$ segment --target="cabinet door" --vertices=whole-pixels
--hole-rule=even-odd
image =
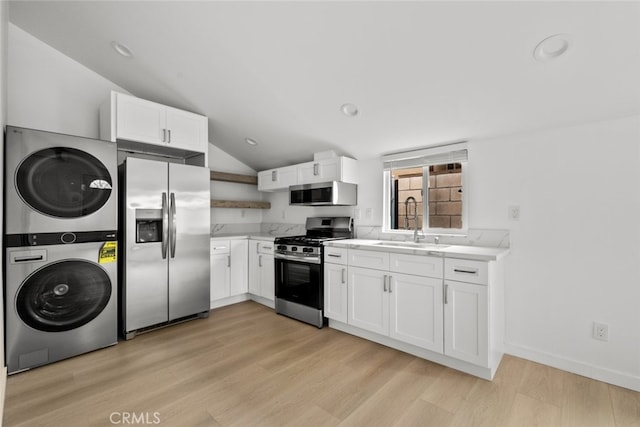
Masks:
[[[207,149],[207,118],[203,116],[170,107],[166,107],[166,129],[167,135],[166,140],[169,145],[178,148],[200,152],[205,152]]]
[[[230,296],[242,294],[248,292],[248,241],[243,239],[244,240],[230,240]]]
[[[258,172],[258,191],[269,191],[288,190],[289,185],[295,185],[298,183],[297,174],[297,166],[290,166]]]
[[[348,269],[348,323],[354,326],[387,336],[389,332],[389,294],[387,291],[387,285],[388,273],[383,271],[350,266]]]
[[[117,94],[116,133],[118,139],[157,144],[165,144],[166,136],[162,134],[165,127],[165,116],[164,107],[153,102],[122,94]]]
[[[249,293],[256,295],[261,295],[261,270],[260,265],[261,261],[259,258],[260,241],[253,240],[249,240],[249,283],[248,285]]]
[[[309,183],[320,182],[319,169],[319,164],[316,162],[306,162],[308,163],[297,164],[297,179],[300,184],[307,184]]]
[[[347,321],[347,308],[348,304],[347,287],[347,266],[338,264],[324,263],[324,316],[331,319],[346,323]]]
[[[261,290],[260,296],[270,300],[275,300],[275,263],[273,255],[260,254],[259,257]]]
[[[397,273],[391,273],[389,288],[390,312],[390,337],[433,351],[443,353],[443,328],[442,279],[438,279]]]
[[[488,366],[488,315],[487,286],[453,281],[445,281],[444,330],[445,335],[444,342],[444,354],[472,363],[486,367]]]
[[[211,280],[210,285],[211,301],[213,301],[230,296],[230,269],[229,265],[230,255],[226,254],[216,255],[211,256]]]

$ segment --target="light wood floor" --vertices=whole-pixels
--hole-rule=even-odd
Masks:
[[[139,336],[128,342],[9,377],[4,419],[5,426],[97,426],[126,425],[122,413],[133,413],[136,417],[127,420],[163,426],[274,425],[301,426],[545,426],[640,426],[640,393],[609,385],[514,357],[505,356],[494,381],[490,382],[327,328],[319,329],[275,314],[271,310],[252,301],[211,311],[211,318],[193,321]]]

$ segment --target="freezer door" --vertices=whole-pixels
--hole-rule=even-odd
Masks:
[[[207,168],[178,164],[169,164],[169,220],[170,224],[169,265],[169,321],[209,310],[210,296],[210,174]]]
[[[162,254],[167,252],[163,241],[168,242],[168,163],[128,157],[124,165],[125,171],[124,183],[125,197],[124,203],[125,215],[125,253],[123,281],[125,313],[124,314],[124,333],[168,321],[168,261]]]

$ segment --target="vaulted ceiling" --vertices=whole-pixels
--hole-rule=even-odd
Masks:
[[[9,20],[39,39],[139,97],[208,115],[210,142],[257,170],[310,160],[314,152],[329,150],[363,159],[389,152],[458,140],[470,140],[640,113],[640,2],[516,2],[286,1],[195,1],[11,1]],[[532,53],[540,41],[555,34],[564,34],[569,43],[566,53],[548,61],[536,61]],[[114,40],[125,45],[134,53],[130,59],[118,55],[110,46]],[[349,117],[340,111],[344,103],[356,104],[359,114]],[[257,140],[258,146],[246,145],[245,138]]]

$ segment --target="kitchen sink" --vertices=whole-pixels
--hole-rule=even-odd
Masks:
[[[437,244],[431,243],[425,243],[403,242],[392,242],[383,241],[374,244],[380,246],[388,246],[401,248],[420,249],[444,249],[450,246],[448,245]]]

